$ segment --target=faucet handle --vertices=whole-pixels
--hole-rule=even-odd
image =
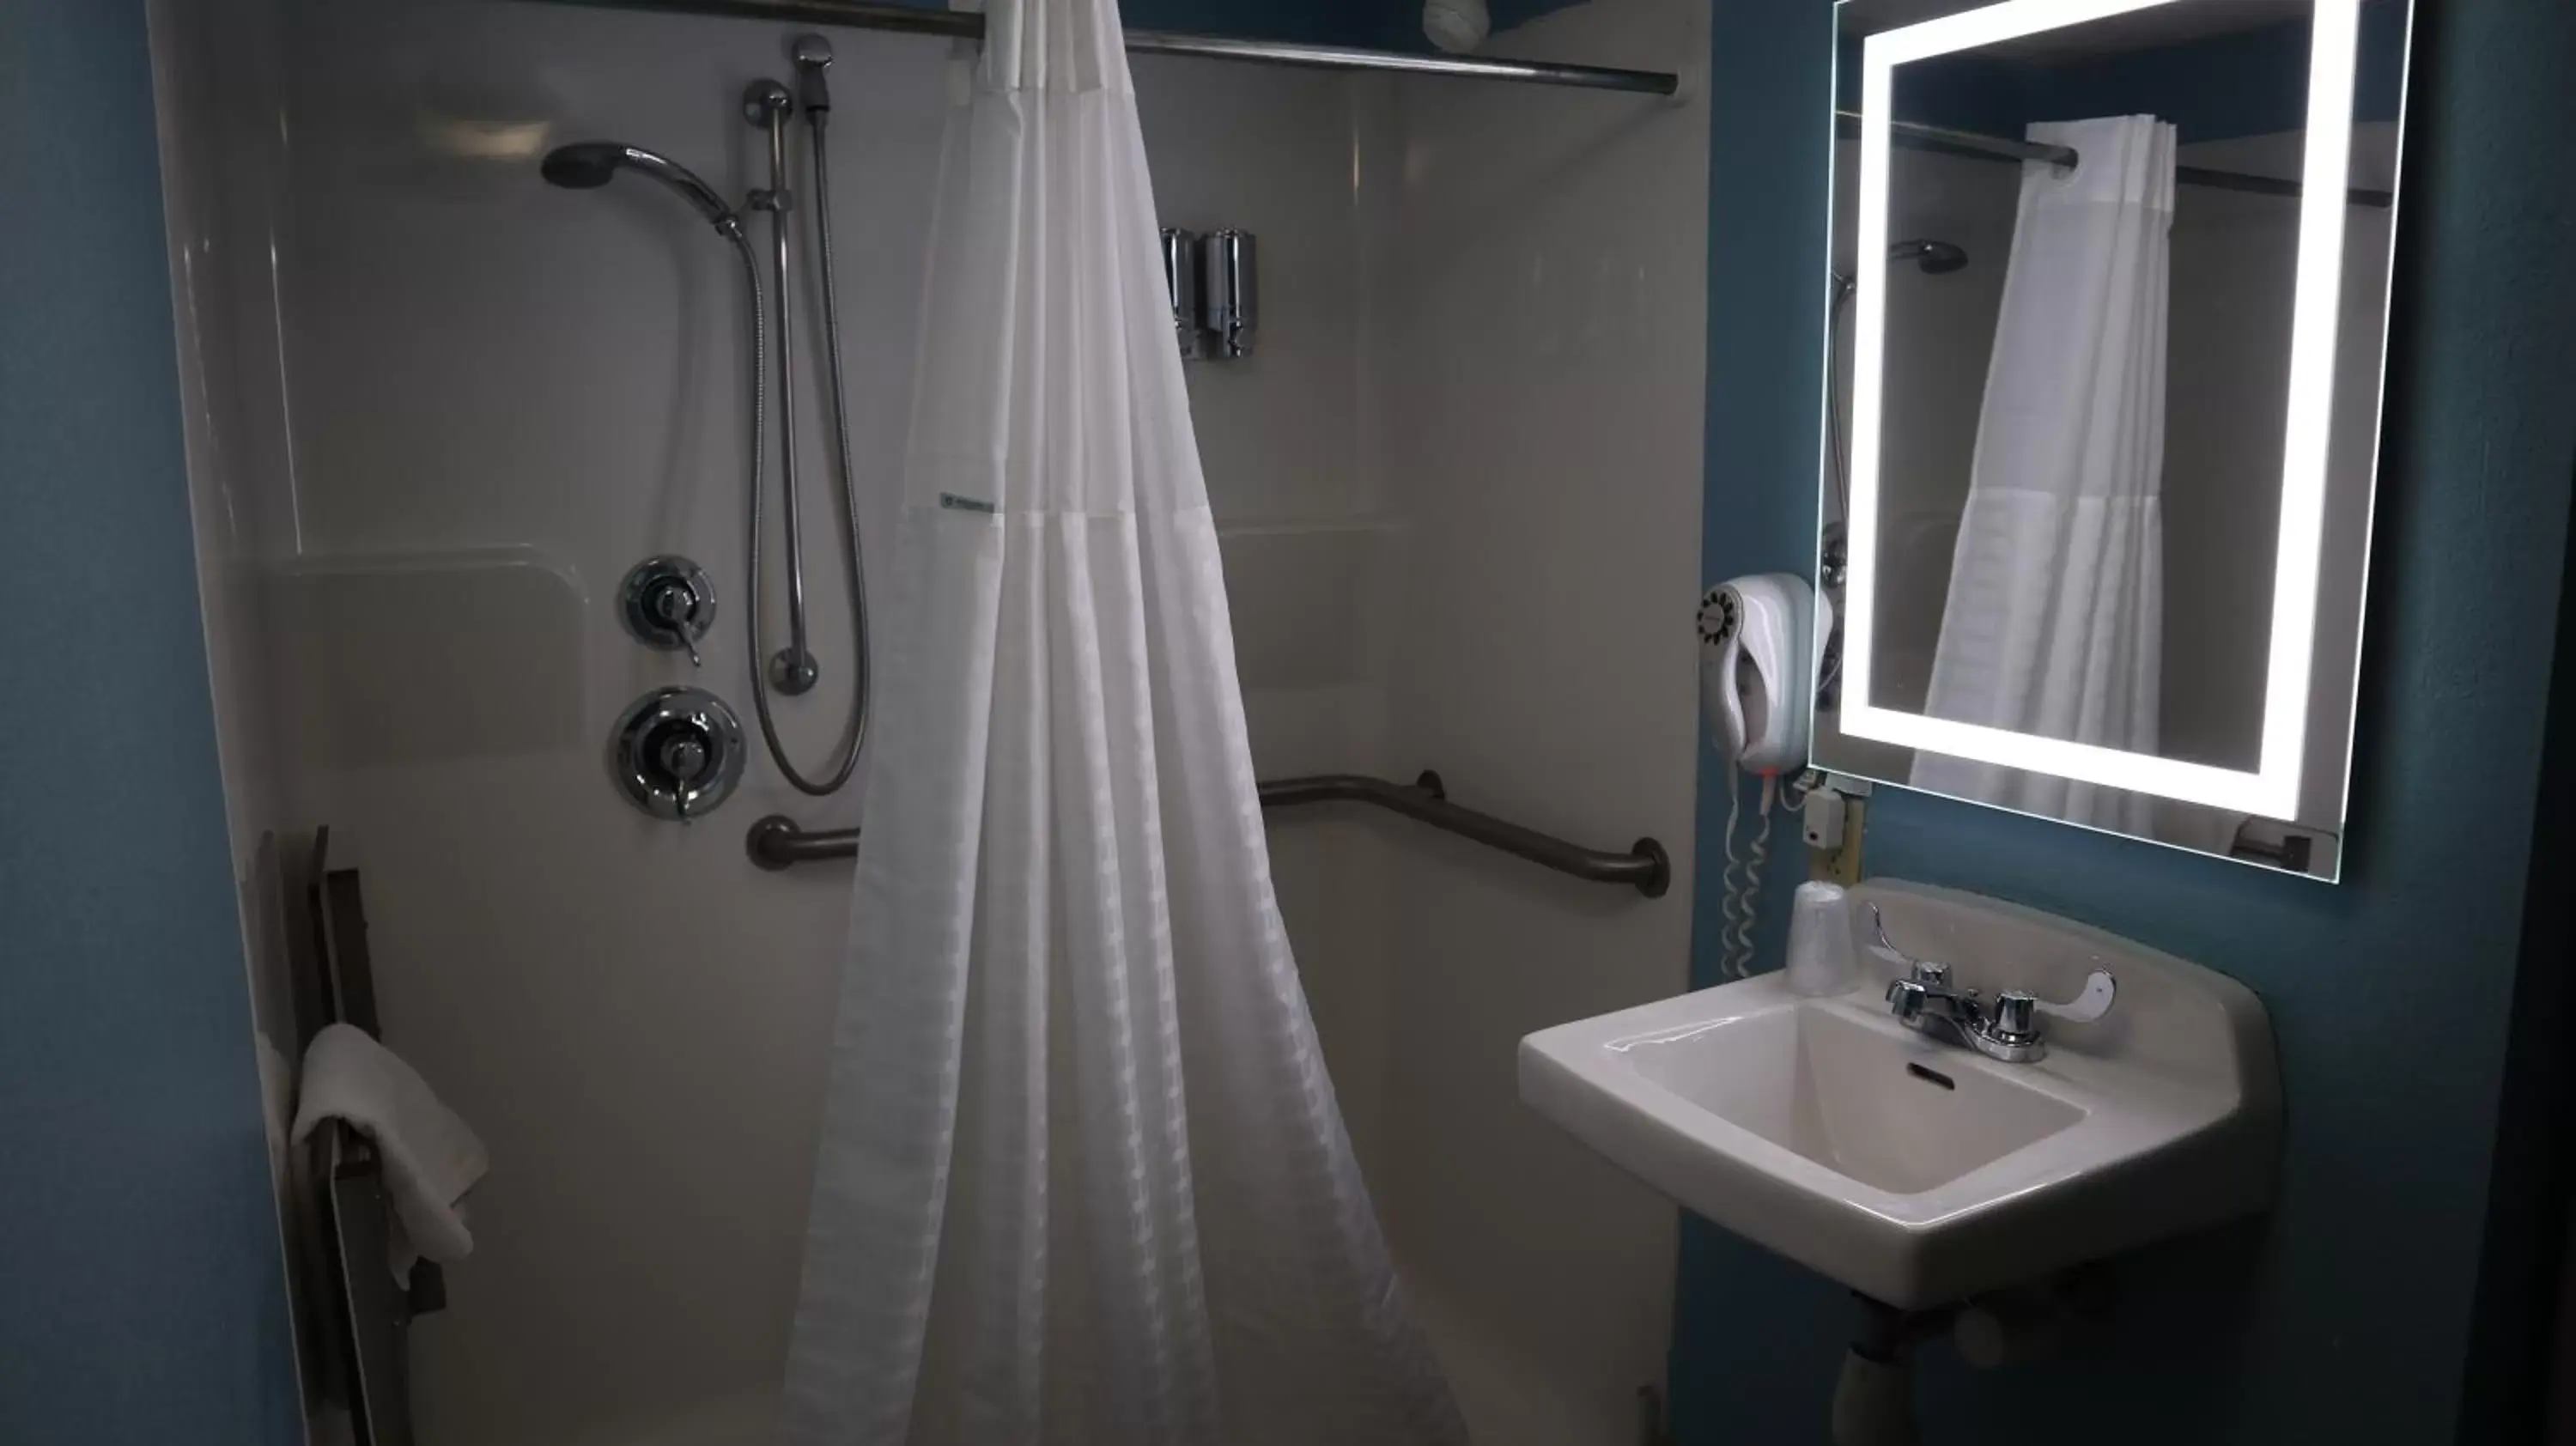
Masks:
[[[1884,996],[1894,1015],[1901,1021],[1911,1024],[1920,1018],[1928,1001],[1926,990],[1920,982],[1909,979],[1890,981]]]
[[[1906,966],[1910,977],[1926,982],[1945,982],[1948,966],[1931,961],[1918,959],[1895,946],[1889,938],[1880,907],[1873,902],[1869,911],[1875,942],[1872,950],[1888,961]],[[1934,971],[1928,978],[1926,970]]]
[[[1952,979],[1950,965],[1939,961],[1914,957],[1897,948],[1888,937],[1881,911],[1876,904],[1871,904],[1870,914],[1875,940],[1874,951],[1889,962],[1905,965],[1909,982],[1938,987],[1947,987]],[[1959,991],[1973,998],[1975,990]]]
[[[2002,990],[1997,996],[1988,1026],[1989,1034],[1999,1041],[2009,1044],[2026,1044],[2036,1042],[2038,1035],[2035,1015],[2040,1003],[2032,994],[2018,990]]]
[[[2007,1043],[2031,1042],[2039,1039],[2038,1022],[2041,1017],[2080,1024],[2100,1019],[2108,1010],[2115,995],[2115,982],[2109,973],[2095,970],[2076,999],[2063,1005],[2040,999],[2022,990],[2005,990],[1998,994],[1990,1021],[1990,1034]]]
[[[1877,904],[1873,903],[1868,907],[1877,949],[1897,961],[1911,965],[1917,962],[1895,947],[1887,934],[1881,909]]]
[[[2083,987],[2075,999],[2062,1004],[2044,1000],[2032,1000],[2038,1014],[2051,1019],[2071,1023],[2087,1023],[2099,1020],[2110,1010],[2116,995],[2116,981],[2108,971],[2094,970],[2089,974]]]
[[[2038,1020],[2043,1018],[2080,1024],[2100,1019],[2108,1011],[2115,994],[2115,982],[2109,973],[2097,970],[2089,976],[2085,988],[2076,999],[2063,1005],[2043,1000],[2022,990],[2004,990],[1997,995],[1989,1023],[1989,1034],[2006,1043],[2031,1043],[2039,1038]]]

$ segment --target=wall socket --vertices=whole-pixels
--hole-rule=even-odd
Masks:
[[[1866,781],[1810,771],[1802,805],[1802,829],[1811,857],[1810,877],[1850,886],[1860,881],[1868,796],[1872,786]]]

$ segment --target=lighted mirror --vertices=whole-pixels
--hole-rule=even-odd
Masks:
[[[2409,16],[2406,0],[2025,0],[1962,9],[1913,0],[1843,0],[1838,85],[1819,575],[1836,617],[1819,667],[1816,766],[2331,880],[2339,873],[2377,444]]]

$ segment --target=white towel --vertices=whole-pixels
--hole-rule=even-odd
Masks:
[[[473,1247],[459,1202],[489,1168],[485,1148],[467,1125],[443,1105],[416,1071],[362,1030],[336,1022],[320,1031],[307,1049],[292,1140],[300,1144],[326,1119],[341,1119],[374,1142],[395,1217],[390,1264],[396,1280],[406,1283],[416,1257],[445,1262],[463,1258]]]

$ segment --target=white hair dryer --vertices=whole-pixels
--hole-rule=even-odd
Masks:
[[[1768,817],[1779,796],[1779,777],[1806,767],[1818,638],[1830,632],[1830,605],[1794,574],[1772,573],[1737,578],[1708,590],[1698,614],[1702,700],[1715,748],[1727,760],[1728,808],[1724,834],[1722,969],[1736,978],[1751,972],[1761,875],[1767,862]],[[1740,768],[1762,779],[1757,812],[1744,856],[1737,854]]]
[[[1748,771],[1768,777],[1805,767],[1814,676],[1815,641],[1821,630],[1816,617],[1820,601],[1803,579],[1789,573],[1770,573],[1734,579],[1708,591],[1699,612],[1702,702],[1720,753]]]

